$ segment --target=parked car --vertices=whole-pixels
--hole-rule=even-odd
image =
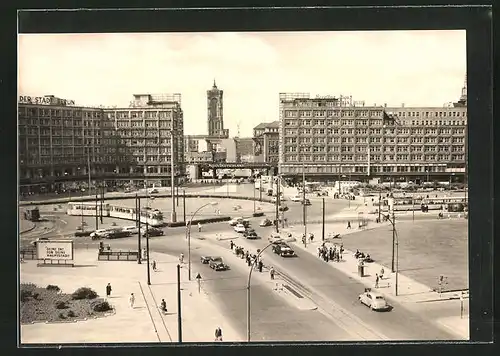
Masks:
[[[295,257],[296,255],[293,249],[285,243],[280,243],[273,246],[273,252],[278,255],[282,257]]]
[[[259,226],[264,227],[270,226],[272,225],[272,221],[266,218],[267,219],[263,219],[260,223]]]
[[[373,310],[385,310],[389,309],[389,306],[386,300],[382,294],[375,292],[371,291],[371,289],[365,289],[365,292],[359,295],[359,298],[360,302]]]
[[[246,228],[244,224],[238,224],[234,227],[234,231],[238,233],[244,233],[246,230]]]
[[[220,257],[212,257],[210,261],[209,262],[209,267],[215,270],[216,271],[224,271],[229,269],[229,267],[228,265],[224,263],[223,259]]]
[[[283,238],[279,234],[275,233],[273,233],[268,239],[269,242],[274,244],[278,244],[283,242]]]

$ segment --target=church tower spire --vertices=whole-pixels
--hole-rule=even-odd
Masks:
[[[215,78],[214,79],[213,84],[213,88],[216,89],[217,88]]]

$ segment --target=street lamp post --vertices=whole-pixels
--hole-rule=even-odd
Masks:
[[[199,211],[205,207],[210,205],[215,206],[219,204],[216,202],[210,202],[199,207],[191,216],[190,220],[188,224],[186,224],[186,232],[188,243],[188,279],[191,280],[191,228],[192,222],[195,216]]]
[[[396,223],[394,213],[394,209],[392,213],[392,218],[388,215],[387,217],[388,221],[392,224],[393,242],[392,265],[392,272],[395,273],[395,295],[398,296],[398,285],[399,263],[399,239],[396,228]]]
[[[146,237],[146,250],[147,270],[147,284],[151,286],[150,268],[149,247],[149,222],[148,224],[149,216],[149,193],[147,193],[146,198],[146,207],[148,208],[147,212],[146,221],[146,227],[145,231]]]
[[[251,278],[254,267],[263,252],[269,247],[273,245],[273,243],[268,243],[262,250],[258,249],[257,251],[257,255],[250,267],[247,283],[247,342],[251,342],[251,288],[250,290],[251,284]]]
[[[173,119],[172,122],[172,129],[168,132],[170,132],[171,140],[171,189],[172,207],[171,218],[171,222],[174,223],[177,221],[176,216],[175,192],[175,169],[174,150],[175,146],[174,145],[174,138]]]
[[[307,220],[306,216],[307,212],[306,197],[306,189],[305,172],[305,168],[304,164],[302,164],[303,182],[302,191],[303,189],[303,197],[302,201],[303,207],[303,215],[304,235],[304,246],[307,247]]]
[[[141,219],[141,212],[140,199],[136,192],[136,198],[135,196],[136,204],[136,225],[138,229],[138,264],[141,264]]]

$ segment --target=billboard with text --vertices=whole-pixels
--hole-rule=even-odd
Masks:
[[[44,240],[36,242],[37,260],[73,260],[73,251],[74,253],[73,244],[73,240]]]

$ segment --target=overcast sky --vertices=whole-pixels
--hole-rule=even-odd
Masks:
[[[466,71],[466,31],[383,31],[379,32],[277,32],[251,33],[196,33],[45,35],[19,35],[19,94],[34,96],[52,95],[73,100],[79,105],[128,106],[133,94],[142,93],[181,93],[186,135],[207,133],[207,113],[206,90],[211,88],[214,78],[220,89],[224,89],[224,123],[234,137],[239,123],[241,136],[251,136],[253,127],[261,122],[278,120],[279,92],[308,92],[312,95],[352,95],[354,100],[363,100],[369,105],[386,103],[390,106],[439,106],[459,98]]]

